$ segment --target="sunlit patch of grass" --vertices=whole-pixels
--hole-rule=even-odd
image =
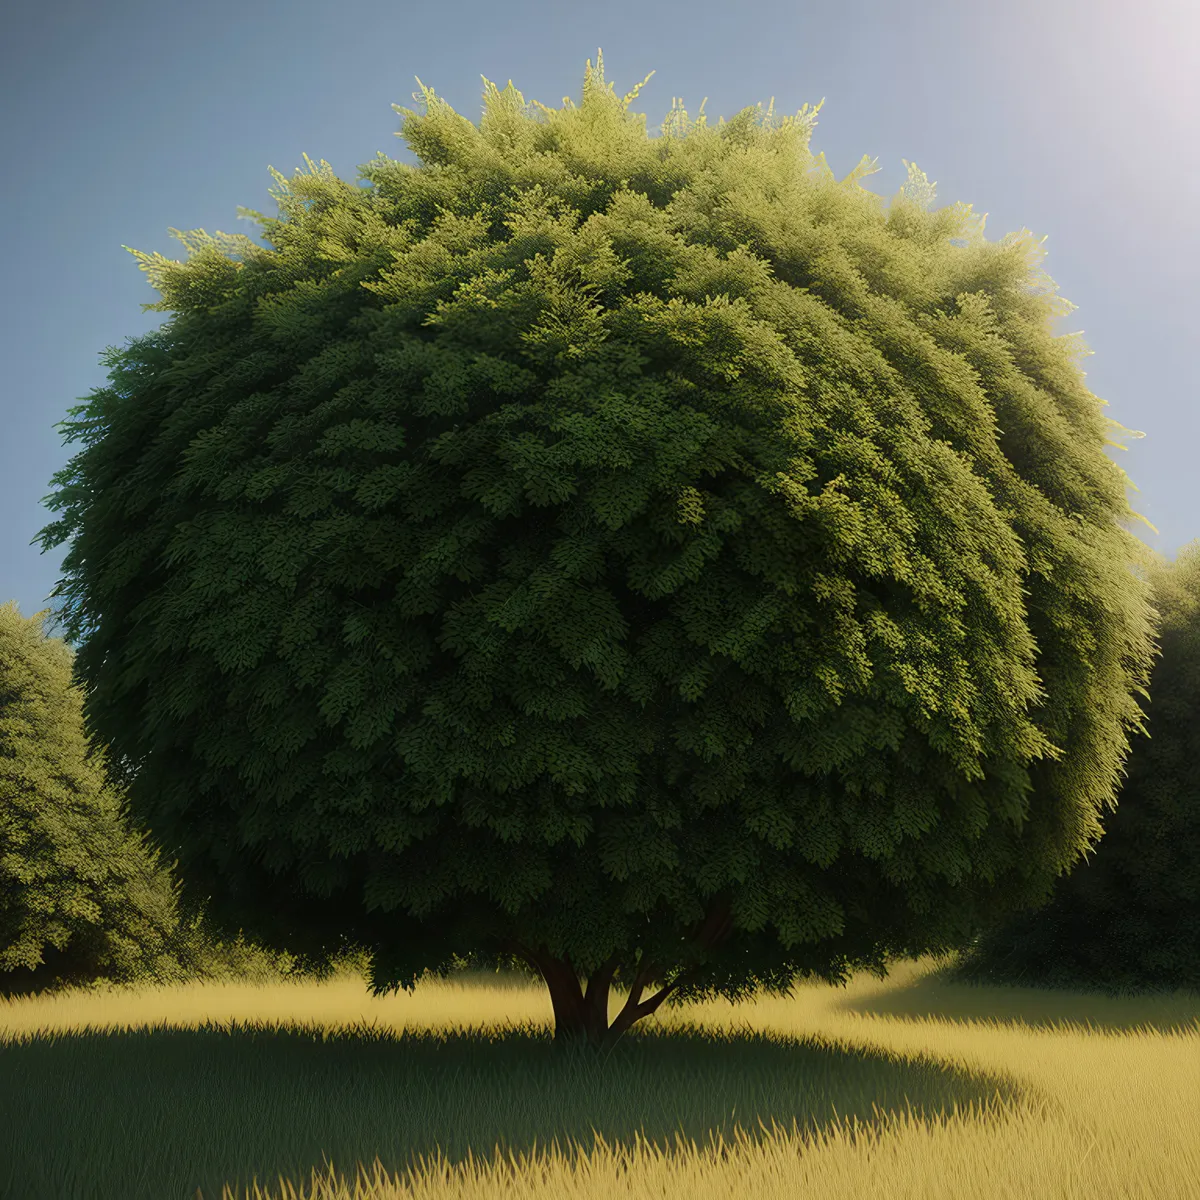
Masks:
[[[674,1009],[669,1004],[630,1031],[605,1061],[565,1060],[551,1047],[552,1011],[544,984],[518,977],[474,974],[422,981],[414,992],[372,998],[359,975],[253,984],[218,980],[173,988],[115,989],[0,1001],[0,1195],[69,1197],[75,1195],[329,1200],[506,1196],[550,1197],[655,1196],[708,1200],[731,1195],[1028,1198],[1193,1197],[1200,1166],[1193,1111],[1200,1088],[1200,997],[1190,993],[1125,999],[955,983],[925,960],[896,964],[886,981],[858,975],[843,989],[803,982],[790,998],[764,997],[736,1006],[720,1000]]]

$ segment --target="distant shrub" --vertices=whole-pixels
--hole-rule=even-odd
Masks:
[[[954,973],[959,979],[1099,990],[1117,995],[1200,988],[1200,720],[1200,542],[1192,542],[1174,561],[1152,565],[1149,573],[1162,622],[1159,637],[1161,654],[1151,674],[1146,733],[1132,736],[1124,783],[1094,851],[1059,881],[1047,905],[1018,915],[979,936]]]

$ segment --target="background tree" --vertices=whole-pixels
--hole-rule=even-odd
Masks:
[[[14,603],[0,607],[0,989],[9,995],[109,983],[178,983],[190,977],[271,970],[286,973],[290,965],[243,943],[228,948],[207,940],[202,913],[181,909],[177,887],[142,833],[129,828],[125,806],[105,778],[101,754],[89,753],[84,731],[82,694],[71,683],[72,652],[61,640],[43,638],[40,617],[23,621]]]
[[[1134,736],[1116,811],[1104,819],[1105,833],[1094,852],[1059,881],[1047,906],[1019,914],[984,933],[950,973],[960,978],[1099,990],[1118,994],[1200,987],[1200,720],[1200,543],[1193,542],[1172,562],[1164,561],[1151,568],[1155,602],[1161,613],[1161,654],[1151,676],[1146,732]]]
[[[361,190],[320,169],[281,186],[279,220],[253,212],[274,249],[210,238],[184,264],[136,253],[174,318],[106,359],[112,379],[62,425],[88,445],[59,473],[44,548],[74,538],[58,589],[91,724],[139,822],[178,857],[184,887],[210,898],[213,923],[315,963],[347,938],[370,950],[376,994],[464,959],[523,965],[547,980],[559,1037],[604,1046],[665,1000],[785,990],[799,974],[840,982],[857,966],[885,975],[888,957],[962,946],[981,924],[1038,901],[1100,833],[1099,811],[1113,799],[1155,646],[1147,586],[1129,569],[1147,549],[1126,528],[1125,475],[1103,453],[1112,428],[1046,316],[1062,303],[1031,285],[1024,239],[987,244],[965,205],[929,213],[930,188],[917,168],[887,211],[857,183],[867,159],[841,184],[807,150],[814,113],[773,129],[750,108],[712,131],[675,112],[654,141],[588,63],[581,105],[530,117],[520,93],[488,84],[478,129],[423,88],[429,111],[403,123],[420,167],[376,158]],[[614,981],[630,992],[610,1026],[607,996]]]

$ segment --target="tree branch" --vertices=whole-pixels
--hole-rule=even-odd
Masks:
[[[585,993],[576,996],[576,1002],[582,1002],[586,1024],[592,1028],[604,1031],[603,1044],[609,1051],[635,1022],[652,1013],[683,983],[695,977],[703,965],[700,961],[686,967],[674,980],[646,999],[641,999],[643,991],[654,979],[662,977],[663,971],[655,962],[644,961],[632,982],[626,1002],[609,1027],[607,1020],[607,996],[616,970],[623,960],[623,954],[614,954],[587,980]],[[726,940],[732,930],[731,898],[726,890],[713,899],[703,917],[686,933],[689,953],[703,955]],[[504,952],[523,959],[549,982],[568,973],[578,988],[578,975],[568,954],[563,960],[552,959],[544,945],[534,949],[510,937],[496,934],[495,941]]]
[[[651,980],[661,976],[661,970],[653,963],[648,962],[643,964],[632,983],[626,1003],[609,1028],[605,1041],[610,1049],[629,1027],[641,1018],[654,1012],[680,984],[695,976],[701,968],[701,962],[688,967],[672,982],[644,1001],[640,1000],[642,991]],[[689,934],[691,951],[703,953],[714,948],[725,940],[732,930],[731,901],[728,893],[720,893],[702,919]]]

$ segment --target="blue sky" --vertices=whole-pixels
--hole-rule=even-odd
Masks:
[[[26,7],[0,44],[0,79],[6,164],[0,182],[0,251],[9,303],[0,326],[0,353],[6,369],[0,405],[0,603],[14,598],[25,617],[47,607],[67,546],[45,552],[30,540],[57,515],[41,505],[52,477],[80,447],[53,428],[71,406],[107,382],[101,351],[159,326],[171,314],[140,311],[160,298],[125,246],[183,261],[188,253],[167,228],[248,234],[263,245],[259,225],[236,217],[238,204],[275,216],[270,165],[290,179],[308,155],[350,182],[377,151],[413,164],[393,103],[418,110],[416,77],[477,123],[484,77],[552,107],[580,99],[586,61],[603,49],[605,74],[619,97],[655,70],[632,105],[654,137],[677,96],[693,119],[704,101],[709,125],[774,96],[776,116],[824,101],[810,145],[842,179],[867,153],[881,168],[864,186],[887,199],[907,180],[906,158],[937,184],[936,207],[963,201],[986,214],[989,241],[1026,228],[1045,241],[1042,266],[1077,309],[1056,323],[1056,332],[1081,331],[1093,354],[1081,361],[1089,389],[1110,403],[1105,413],[1146,436],[1110,453],[1138,485],[1132,505],[1159,529],[1133,529],[1168,558],[1200,534],[1196,350],[1199,326],[1200,194],[1193,125],[1200,108],[1200,9],[1193,0],[1010,0],[1002,5],[943,0],[655,4],[646,2],[397,4],[376,0],[215,0],[195,5],[117,0],[101,5],[60,0]]]

